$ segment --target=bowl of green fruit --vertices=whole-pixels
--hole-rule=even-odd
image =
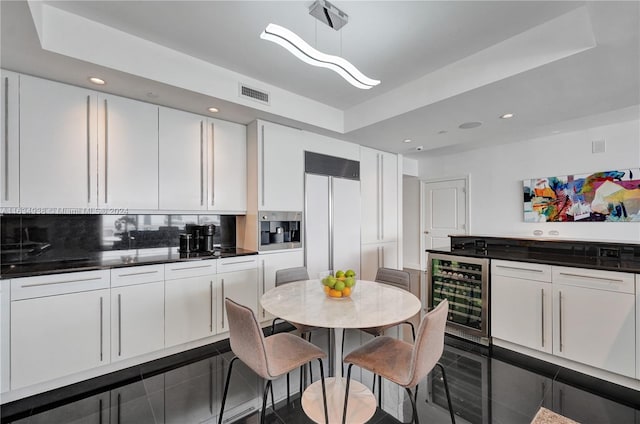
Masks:
[[[330,273],[322,278],[321,281],[326,296],[332,299],[340,299],[349,298],[353,292],[356,286],[356,272],[350,269],[346,271],[339,270],[335,272],[335,275]]]

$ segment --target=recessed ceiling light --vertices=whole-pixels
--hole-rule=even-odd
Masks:
[[[104,85],[106,84],[105,80],[102,79],[97,77],[90,77],[89,80],[91,82],[98,85]]]
[[[558,134],[562,131],[557,130],[555,130],[551,132],[553,133],[551,134]]]
[[[438,134],[444,134],[448,132],[447,130],[442,130],[438,131]]]
[[[466,122],[459,125],[459,128],[462,129],[470,129],[478,127],[482,125],[482,123],[481,122],[473,121],[471,122]]]
[[[219,109],[214,107],[209,107],[208,110],[210,112],[215,113],[219,112]]]
[[[501,115],[500,118],[503,119],[508,119],[513,117],[515,115],[512,113],[508,113]]]
[[[405,143],[409,143],[413,141],[410,139],[404,139],[403,142]]]

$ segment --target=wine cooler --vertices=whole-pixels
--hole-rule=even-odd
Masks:
[[[464,257],[444,254],[436,254],[428,253],[428,276],[429,310],[433,308],[446,298],[449,302],[449,310],[447,326],[448,333],[485,345],[489,345],[489,333],[488,312],[489,300],[488,296],[489,282],[489,259]]]

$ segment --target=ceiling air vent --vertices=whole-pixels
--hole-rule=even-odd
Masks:
[[[269,93],[252,88],[247,86],[243,84],[240,84],[240,96],[246,98],[263,103],[269,105]]]

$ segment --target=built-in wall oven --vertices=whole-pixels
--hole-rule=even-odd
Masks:
[[[258,251],[264,251],[299,248],[302,248],[302,212],[268,211],[258,211]]]
[[[446,298],[449,302],[449,311],[446,332],[485,345],[489,345],[489,258],[474,258],[443,254],[428,253],[428,270],[427,274],[428,294],[428,305],[430,310]]]

